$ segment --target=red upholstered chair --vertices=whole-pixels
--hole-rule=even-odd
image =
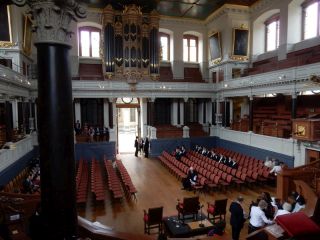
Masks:
[[[227,199],[223,199],[221,200],[217,200],[213,202],[215,203],[209,203],[208,201],[207,217],[208,219],[213,221],[214,223],[216,219],[223,220],[221,219],[225,220],[226,210],[227,203]],[[209,216],[212,215],[212,217]]]
[[[191,215],[196,217],[200,208],[200,205],[199,198],[197,195],[196,197],[184,198],[183,203],[181,203],[178,199],[178,203],[176,207],[176,208],[178,212],[178,217],[180,220],[180,215],[182,215],[182,219],[183,223],[186,215]]]
[[[150,229],[157,228],[158,228],[159,233],[162,233],[162,225],[163,211],[163,207],[158,207],[156,208],[149,208],[147,213],[145,209],[144,212],[144,218],[143,216],[144,224],[144,233],[146,233],[150,234]]]

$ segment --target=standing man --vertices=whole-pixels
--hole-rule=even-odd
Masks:
[[[236,200],[231,203],[229,210],[231,214],[230,223],[232,227],[232,239],[235,240],[239,240],[240,232],[243,227],[245,221],[244,212],[242,205],[243,199],[240,195]]]
[[[149,150],[150,143],[149,142],[148,138],[146,137],[144,145],[144,149],[145,157],[148,158]]]
[[[138,135],[135,140],[134,146],[135,148],[135,156],[138,157],[139,146],[138,137]]]

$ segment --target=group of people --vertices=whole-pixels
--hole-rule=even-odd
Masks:
[[[143,138],[139,138],[137,135],[134,143],[135,151],[135,156],[138,157],[138,154],[139,152],[141,156],[144,151],[144,153],[146,158],[148,158],[149,154],[150,143],[147,137],[146,137],[144,141]]]
[[[27,193],[32,194],[36,192],[39,192],[40,188],[40,169],[39,164],[36,164],[30,171],[27,177],[24,180],[23,179],[21,192],[23,193]]]
[[[178,147],[180,146],[177,146],[172,154],[176,159],[180,161],[183,156],[186,156],[186,150],[184,146],[182,145],[183,146]]]
[[[256,202],[251,203],[248,216],[244,211],[243,204],[244,199],[240,196],[234,201],[231,204],[229,210],[231,214],[230,222],[232,229],[232,240],[238,240],[242,229],[247,218],[249,219],[248,234],[249,234],[269,224],[273,224],[275,219],[279,216],[282,215],[300,211],[301,209],[305,207],[305,201],[302,195],[301,195],[296,192],[292,192],[287,201],[281,203],[278,199],[272,198],[268,192],[263,192],[259,197]]]
[[[76,135],[82,135],[89,136],[90,142],[109,141],[109,128],[96,125],[98,126],[89,126],[86,122],[83,127],[82,129],[81,124],[79,120],[77,120],[74,126],[75,131]]]
[[[204,147],[197,145],[195,147],[195,151],[198,153],[203,155],[213,160],[228,166],[232,168],[238,169],[238,162],[231,158],[232,157],[225,156],[221,154],[216,153],[212,150],[208,150]]]

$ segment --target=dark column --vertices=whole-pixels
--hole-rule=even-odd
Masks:
[[[291,114],[291,118],[294,119],[296,118],[297,102],[297,96],[295,92],[293,95],[292,93],[292,99]]]
[[[207,122],[206,117],[206,100],[203,100],[203,124],[205,124]]]
[[[180,111],[180,99],[178,99],[177,114],[177,124],[180,125],[181,124]]]
[[[216,125],[216,112],[217,110],[216,105],[217,105],[216,101],[212,101],[212,124],[215,125]]]
[[[72,97],[72,92],[71,75],[69,59],[69,47],[65,45],[57,44],[38,43],[36,46],[38,56],[37,60],[38,64],[38,94],[39,132],[38,132],[40,152],[41,180],[41,190],[42,210],[44,218],[44,227],[46,238],[50,236],[54,239],[69,239],[76,234],[77,224],[76,199],[75,170],[74,147]]]
[[[75,0],[62,1],[58,0],[35,1],[15,0],[11,0],[14,4],[21,6],[27,3],[30,9],[29,13],[33,16],[34,38],[37,49],[38,77],[38,134],[40,158],[41,178],[41,207],[42,225],[38,229],[42,239],[54,240],[70,239],[74,239],[77,233],[76,191],[75,172],[72,96],[71,71],[69,60],[70,40],[72,36],[71,25],[73,19],[86,17],[86,9]]]
[[[109,127],[112,128],[113,128],[113,106],[112,102],[110,102],[108,103],[109,111]]]
[[[250,96],[249,101],[249,131],[253,131],[253,98],[254,97]]]
[[[154,126],[155,122],[154,115],[155,106],[154,108],[154,101],[150,102],[149,103],[148,114],[149,116],[150,126]]]
[[[187,113],[188,109],[188,99],[187,102],[185,99],[184,102],[184,106],[183,104],[184,108],[184,120],[183,125],[187,125],[188,121],[189,123],[189,118]]]
[[[230,127],[230,103],[229,101],[225,101],[225,127]]]
[[[7,142],[12,141],[12,134],[13,124],[12,109],[12,105],[9,101],[5,101],[5,117],[6,135],[6,140]]]
[[[220,103],[220,112],[222,117],[221,121],[222,123],[222,127],[226,127],[225,120],[226,120],[225,109],[225,101],[221,102]]]

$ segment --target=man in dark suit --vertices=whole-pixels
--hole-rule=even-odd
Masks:
[[[145,157],[148,158],[149,152],[150,143],[147,137],[146,138],[144,144],[144,149]]]
[[[231,203],[229,210],[231,214],[230,223],[232,227],[232,239],[235,240],[239,240],[240,232],[243,227],[245,221],[244,212],[242,205],[243,199],[240,195],[236,200]]]
[[[139,146],[138,137],[138,135],[135,140],[134,146],[135,148],[135,156],[138,157]]]

